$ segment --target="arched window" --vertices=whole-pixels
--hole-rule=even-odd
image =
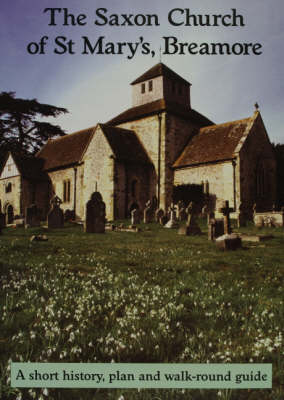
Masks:
[[[12,191],[12,185],[10,181],[8,184],[7,182],[7,185],[5,187],[5,192],[8,193]]]

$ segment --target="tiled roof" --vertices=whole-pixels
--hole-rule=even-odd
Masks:
[[[143,146],[136,135],[133,131],[115,127],[110,126],[103,124],[99,124],[99,126],[102,130],[110,145],[117,159],[123,161],[146,164],[152,164]]]
[[[44,159],[44,170],[50,170],[68,166],[80,162],[85,151],[91,139],[93,133],[96,127],[92,127],[87,129],[77,132],[63,136],[54,140],[49,140],[37,155],[38,158]]]
[[[154,115],[159,113],[165,111],[172,114],[180,116],[180,117],[193,122],[200,126],[204,126],[211,125],[213,121],[211,121],[201,114],[194,110],[189,108],[186,108],[176,103],[165,101],[164,98],[156,101],[138,106],[131,108],[123,112],[106,123],[109,125],[117,125],[126,122],[142,118],[150,115]]]
[[[170,78],[176,80],[182,81],[190,85],[190,83],[183,78],[164,64],[162,63],[158,63],[132,82],[131,85],[132,85],[160,76],[165,76]]]
[[[206,163],[210,162],[233,159],[236,148],[247,129],[252,121],[252,118],[249,118],[240,120],[201,128],[198,134],[191,139],[180,156],[173,165],[175,168]]]

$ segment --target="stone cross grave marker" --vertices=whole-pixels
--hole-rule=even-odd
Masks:
[[[98,192],[94,192],[91,196],[90,200],[86,203],[86,217],[84,229],[86,233],[105,233],[105,203],[103,202],[101,194]]]
[[[25,226],[26,228],[31,227],[36,227],[40,226],[40,222],[39,211],[36,205],[34,204],[32,204],[32,205],[26,208],[25,219]]]
[[[224,220],[224,233],[226,234],[230,234],[232,233],[230,219],[230,213],[234,211],[234,209],[229,207],[229,201],[227,200],[223,203],[223,207],[220,210],[220,212],[222,212]]]
[[[51,209],[48,214],[47,219],[48,228],[54,229],[61,228],[64,226],[64,215],[63,210],[59,207],[62,203],[61,199],[57,196],[55,196],[51,199],[50,203],[52,208]]]

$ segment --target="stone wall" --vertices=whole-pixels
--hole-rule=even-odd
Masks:
[[[215,208],[217,210],[222,207],[223,200],[228,200],[230,207],[234,207],[234,168],[231,161],[226,162],[196,166],[183,168],[175,170],[174,179],[174,185],[189,184],[196,184],[200,185],[203,181],[204,185],[208,181],[209,194],[211,198],[212,204]]]
[[[273,150],[260,115],[258,114],[258,116],[240,151],[240,187],[241,201],[245,204],[247,204],[250,209],[254,203],[257,203],[258,209],[271,210],[276,198],[276,164]],[[260,162],[264,170],[265,178],[265,186],[263,191],[263,195],[258,195],[256,185],[257,177],[257,170]]]
[[[85,205],[94,191],[100,192],[106,205],[106,217],[109,221],[114,219],[114,183],[115,179],[114,172],[115,171],[114,164],[115,161],[112,150],[105,137],[100,127],[98,126],[94,135],[83,158],[84,164],[84,171],[83,186],[80,188],[83,194],[82,201]],[[84,211],[83,218],[85,218],[85,209]]]
[[[190,138],[196,132],[197,127],[185,120],[177,116],[163,112],[159,115],[155,115],[124,123],[119,126],[127,129],[134,130],[144,147],[154,165],[154,172],[151,176],[148,197],[150,198],[155,195],[158,199],[160,196],[160,207],[166,209],[170,204],[172,200],[172,187],[174,179],[174,173],[172,167],[174,162]],[[158,182],[160,179],[160,195],[159,197]]]
[[[164,172],[162,171],[165,157],[165,148],[164,144],[165,130],[165,113],[161,113],[160,121],[158,115],[149,116],[141,119],[124,123],[118,126],[123,128],[135,131],[136,134],[140,140],[154,166],[154,171],[152,175],[151,173],[148,189],[147,198],[149,199],[156,195],[157,197],[157,185],[159,165],[159,130],[161,136],[160,141],[161,145],[160,158],[160,166],[161,174]]]
[[[13,207],[14,215],[20,215],[22,212],[21,196],[22,186],[22,180],[20,175],[16,176],[3,179],[0,180],[0,197],[2,208],[2,212],[6,213],[6,211],[9,204]],[[6,192],[6,185],[11,182],[11,191],[7,193]]]
[[[48,174],[52,183],[51,185],[50,198],[54,195],[57,195],[62,201],[61,207],[64,211],[68,209],[69,210],[74,210],[74,182],[75,172],[73,167],[69,167],[71,168],[66,168],[50,172]],[[64,201],[64,181],[70,181],[70,201]],[[50,204],[49,207],[50,209]]]

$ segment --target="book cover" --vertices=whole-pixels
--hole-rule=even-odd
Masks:
[[[6,399],[242,399],[281,399],[283,395],[283,183],[283,83],[282,52],[284,36],[282,18],[284,6],[280,0],[270,4],[264,1],[161,1],[53,1],[11,1],[0,5],[0,135],[1,309],[1,398]],[[11,382],[11,363],[54,363],[44,373],[35,366],[19,368]],[[269,388],[269,369],[272,364],[272,384]],[[105,363],[105,370],[95,369],[99,363]]]

